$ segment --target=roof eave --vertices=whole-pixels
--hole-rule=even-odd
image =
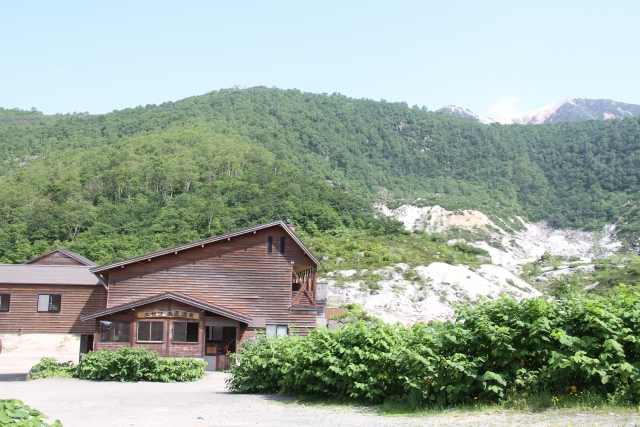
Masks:
[[[105,309],[92,313],[80,316],[80,321],[85,321],[116,313],[137,307],[166,299],[171,299],[226,317],[244,323],[248,324],[253,321],[253,317],[248,315],[231,310],[224,307],[198,300],[192,297],[173,292],[166,292],[150,297],[123,304],[113,307]]]
[[[300,247],[316,266],[320,266],[320,262],[315,256],[282,220],[271,222],[225,234],[178,246],[124,260],[101,266],[89,268],[89,271],[94,274],[110,270],[119,267],[145,260],[167,255],[178,251],[190,249],[202,245],[217,242],[228,238],[235,237],[252,232],[272,227],[277,225],[281,226]]]

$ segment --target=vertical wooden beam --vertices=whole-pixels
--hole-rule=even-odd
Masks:
[[[239,351],[240,335],[240,322],[236,321],[236,336],[235,347],[237,353]]]
[[[200,340],[201,346],[201,356],[203,359],[205,355],[206,343],[206,330],[205,311],[201,310],[200,330],[199,333]]]
[[[169,333],[170,319],[163,319],[163,336],[164,336],[166,340],[165,349],[165,357],[170,357],[172,356],[171,351],[170,334]],[[173,311],[173,300],[169,298],[168,302],[168,306],[169,311]]]
[[[137,326],[135,307],[132,311],[130,325],[130,338],[129,345],[130,347],[134,347],[135,340],[137,340],[137,331],[136,324]]]

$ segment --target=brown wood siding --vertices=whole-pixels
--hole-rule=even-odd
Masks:
[[[115,268],[109,271],[109,285],[108,308],[166,292],[178,292],[254,316],[264,316],[268,324],[295,324],[301,333],[307,328],[315,328],[315,315],[290,314],[292,295],[292,261],[294,266],[316,267],[312,261],[281,227],[270,228],[232,238],[228,241],[221,241],[163,256],[153,259]],[[280,236],[287,238],[285,254],[279,254]],[[267,253],[267,236],[273,236],[273,253]]]
[[[85,264],[63,253],[59,252],[54,252],[29,263],[31,265],[63,265],[84,266]]]
[[[95,332],[93,322],[83,322],[79,320],[80,315],[88,314],[106,308],[107,293],[103,286],[59,285],[0,285],[0,293],[10,293],[10,312],[0,312],[0,333],[60,333],[91,334]],[[59,313],[37,312],[38,294],[61,294],[61,309]]]
[[[205,322],[204,312],[197,308],[172,300],[165,300],[142,306],[132,310],[102,317],[93,322],[88,321],[96,331],[94,350],[113,349],[124,346],[145,347],[157,351],[160,357],[193,357],[200,358],[204,356]],[[112,343],[99,341],[99,320],[116,321],[126,321],[131,323],[129,343]],[[199,322],[198,343],[173,343],[173,322],[183,322],[186,321]],[[163,322],[163,343],[137,342],[138,321]],[[153,318],[141,319],[137,318],[137,312],[150,312],[155,310],[170,311],[177,310],[201,313],[198,321],[179,318]]]

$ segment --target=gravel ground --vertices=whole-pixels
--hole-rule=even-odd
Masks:
[[[0,357],[0,399],[17,398],[48,415],[51,420],[60,419],[65,427],[136,427],[151,426],[155,427],[174,426],[186,427],[233,426],[313,426],[324,427],[357,426],[379,427],[386,426],[597,426],[640,426],[640,414],[631,412],[601,413],[563,410],[532,413],[509,411],[450,412],[418,417],[390,417],[376,414],[372,408],[343,406],[305,405],[293,399],[267,395],[238,395],[230,393],[225,389],[226,374],[210,373],[202,380],[190,383],[129,383],[95,382],[61,378],[24,381],[25,373],[32,361],[28,358],[3,354]]]

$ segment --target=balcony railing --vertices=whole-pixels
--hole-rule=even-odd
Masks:
[[[297,273],[292,271],[292,306],[315,307],[316,303],[317,276],[317,272],[315,268],[311,268]]]

